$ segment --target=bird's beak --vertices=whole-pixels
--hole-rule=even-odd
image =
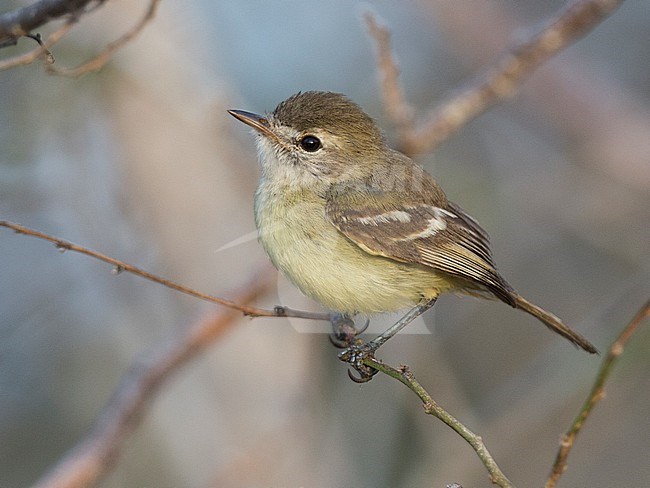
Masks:
[[[228,113],[240,121],[248,125],[264,136],[276,139],[277,137],[271,129],[269,122],[265,117],[249,112],[238,110],[228,110]]]

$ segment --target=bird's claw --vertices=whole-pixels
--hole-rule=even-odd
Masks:
[[[351,345],[337,356],[340,360],[351,365],[353,369],[348,369],[348,375],[353,382],[360,383],[364,383],[370,381],[378,371],[363,362],[367,359],[374,359],[374,353],[378,347],[371,343],[360,343]],[[354,370],[358,373],[356,374],[352,371]]]
[[[364,365],[362,370],[355,368],[358,372],[358,375],[354,373],[352,369],[348,369],[348,375],[350,379],[356,383],[365,383],[370,381],[374,376],[377,372],[377,370],[373,368]]]

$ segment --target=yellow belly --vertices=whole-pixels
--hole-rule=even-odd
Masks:
[[[281,202],[260,198],[259,191],[256,203],[256,218],[260,241],[274,264],[282,272],[305,294],[331,310],[348,313],[370,313],[394,311],[415,305],[424,298],[434,298],[449,288],[447,282],[436,275],[433,269],[411,264],[398,262],[384,257],[368,254],[340,233],[326,218],[324,202],[314,195],[294,194],[289,197],[285,195]]]

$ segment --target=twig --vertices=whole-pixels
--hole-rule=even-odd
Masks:
[[[289,317],[330,321],[330,314],[301,311],[279,306],[271,310],[247,306],[236,302],[198,291],[186,286],[158,276],[143,269],[82,246],[78,245],[57,237],[40,232],[10,221],[0,220],[0,227],[5,227],[13,230],[17,233],[34,237],[54,243],[59,252],[72,251],[80,253],[113,265],[113,274],[128,272],[180,292],[209,302],[214,303],[236,310],[241,311],[244,315],[254,317]]]
[[[31,6],[1,15],[0,20],[0,46],[15,44],[19,37],[24,36],[37,38],[29,31],[53,19],[68,14],[73,15],[66,25],[57,31],[58,35],[55,40],[51,37],[40,49],[0,62],[0,70],[10,69],[15,66],[29,64],[39,57],[44,52],[49,53],[47,69],[48,73],[61,76],[72,77],[79,77],[85,74],[100,70],[111,58],[113,54],[135,38],[154,17],[161,0],[150,0],[147,10],[141,19],[127,32],[115,41],[109,44],[96,56],[73,68],[60,68],[53,65],[53,56],[46,50],[63,36],[70,28],[81,10],[86,7],[90,0],[65,1],[61,0],[43,0]],[[98,0],[97,5],[101,4],[106,0]]]
[[[434,416],[443,422],[468,442],[477,454],[489,473],[492,482],[503,488],[514,488],[514,486],[503,473],[489,452],[481,437],[475,434],[433,400],[433,399],[416,379],[408,367],[403,365],[398,369],[372,358],[368,358],[363,361],[365,365],[382,372],[398,380],[409,388],[419,397],[423,404],[426,413]]]
[[[58,29],[48,36],[47,40],[44,41],[42,46],[24,54],[6,59],[0,62],[0,71],[9,69],[18,66],[30,64],[44,54],[49,53],[49,49],[62,39],[70,30],[76,21],[76,18],[71,18]],[[53,56],[52,58],[47,60],[50,64],[54,62]]]
[[[52,65],[55,61],[53,54],[49,50],[43,41],[40,32],[36,34],[26,34],[26,37],[30,38],[36,41],[41,48],[42,52],[46,58],[46,62]]]
[[[140,21],[127,32],[115,41],[109,44],[98,54],[89,60],[74,68],[60,68],[50,65],[47,66],[48,73],[63,76],[76,78],[91,72],[99,71],[111,58],[114,53],[120,49],[138,35],[142,30],[154,17],[161,0],[150,0],[149,6]]]
[[[589,395],[568,431],[563,435],[557,455],[550,475],[545,484],[545,488],[554,488],[557,482],[566,469],[568,455],[574,444],[576,438],[595,405],[605,397],[604,385],[612,370],[615,362],[623,352],[625,346],[631,337],[639,327],[645,318],[650,317],[650,300],[648,300],[612,344],[600,368],[595,382]]]
[[[574,421],[571,427],[563,437],[551,474],[545,484],[545,488],[554,488],[558,480],[568,466],[566,460],[578,434],[594,407],[605,395],[604,384],[612,370],[614,363],[624,351],[624,347],[646,317],[650,317],[650,300],[648,300],[609,348],[608,354],[602,364],[591,392]],[[492,482],[502,487],[515,488],[500,469],[483,442],[481,437],[475,434],[433,400],[433,399],[417,380],[407,366],[402,366],[398,369],[372,358],[367,358],[362,361],[366,366],[381,372],[400,381],[415,393],[423,403],[426,413],[433,415],[451,428],[470,444],[488,471]]]
[[[0,15],[0,46],[4,47],[15,44],[18,39],[29,34],[35,29],[57,18],[68,15],[76,15],[81,11],[85,9],[88,4],[95,1],[100,5],[105,0],[41,0],[32,4]]]
[[[35,488],[86,488],[95,484],[108,472],[119,456],[122,446],[130,434],[140,423],[149,404],[172,374],[229,330],[235,323],[236,315],[235,311],[223,311],[217,315],[209,317],[196,323],[188,329],[185,334],[168,345],[161,348],[148,358],[133,363],[99,416],[89,434],[69,451],[36,483]],[[257,277],[236,296],[239,303],[247,303],[253,301],[266,292],[270,286],[270,280]]]
[[[621,4],[624,0],[579,0],[563,10],[537,34],[526,40],[515,45],[497,61],[496,66],[480,77],[467,88],[429,113],[425,120],[411,130],[403,130],[406,126],[399,115],[395,116],[395,108],[406,104],[395,95],[401,93],[397,80],[398,69],[395,60],[389,55],[390,49],[386,35],[371,34],[377,45],[379,70],[385,75],[382,88],[387,110],[398,127],[401,139],[400,150],[411,155],[432,150],[462,127],[496,103],[512,96],[526,79],[542,64],[556,54],[587,34],[606,18]]]

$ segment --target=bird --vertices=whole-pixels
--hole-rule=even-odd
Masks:
[[[262,174],[255,195],[255,218],[259,239],[275,267],[304,293],[329,309],[347,317],[362,314],[368,315],[409,309],[408,313],[384,334],[344,356],[366,377],[368,368],[361,370],[361,361],[411,321],[432,307],[440,295],[449,292],[499,300],[536,318],[549,328],[589,353],[596,353],[597,349],[584,337],[568,327],[557,317],[522,297],[498,271],[491,251],[489,236],[479,223],[458,205],[450,201],[436,180],[409,157],[389,147],[382,132],[372,118],[344,94],[319,91],[298,92],[280,103],[273,111],[264,115],[238,110],[228,110],[231,115],[254,129]]]

